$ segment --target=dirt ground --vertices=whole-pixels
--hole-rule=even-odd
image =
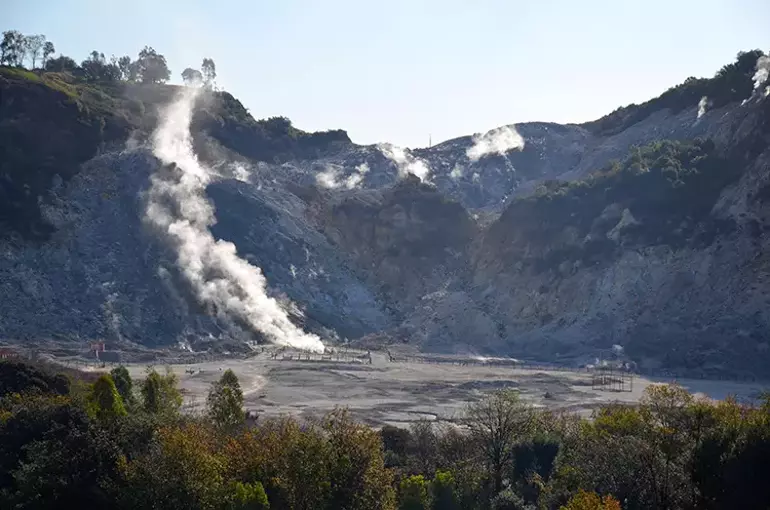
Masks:
[[[203,411],[210,386],[228,368],[233,370],[240,380],[245,395],[245,408],[265,417],[291,415],[301,418],[323,415],[338,406],[347,407],[356,419],[375,426],[386,424],[403,425],[422,419],[450,422],[460,419],[467,404],[479,399],[492,390],[507,388],[518,390],[523,398],[535,406],[575,412],[587,417],[600,404],[614,401],[632,403],[638,401],[646,387],[654,383],[673,382],[633,376],[633,391],[604,391],[592,388],[591,374],[583,372],[516,368],[508,366],[485,366],[474,364],[423,363],[412,361],[391,362],[385,354],[372,352],[372,363],[315,359],[310,361],[285,360],[266,352],[249,359],[212,361],[168,366],[178,375],[185,398],[185,410],[189,412]],[[768,389],[767,385],[719,381],[689,380],[675,381],[691,391],[717,400],[732,394],[743,400],[755,399],[760,391]],[[128,364],[128,368],[135,380],[143,378],[148,368],[147,364]]]

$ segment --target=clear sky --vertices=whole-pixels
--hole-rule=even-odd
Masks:
[[[770,49],[770,0],[416,0],[0,0],[0,28],[47,35],[59,51],[80,61],[94,48],[108,55],[135,55],[146,44],[165,54],[176,82],[185,66],[197,67],[204,56],[216,60],[219,85],[239,98],[256,118],[282,114],[305,130],[344,128],[356,143],[390,142],[411,147],[426,146],[431,133],[433,143],[507,124],[528,121],[582,122],[596,118],[619,106],[653,97],[689,76],[711,76],[721,66],[732,61],[739,50]]]

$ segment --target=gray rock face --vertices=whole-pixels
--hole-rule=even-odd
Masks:
[[[622,208],[610,202],[594,221],[587,236],[568,226],[560,234],[540,239],[524,215],[507,212],[486,233],[477,254],[474,286],[479,300],[484,300],[505,326],[504,343],[508,350],[544,357],[557,355],[571,359],[619,344],[645,368],[674,367],[700,373],[744,370],[753,373],[767,373],[770,317],[770,288],[767,284],[770,274],[768,205],[759,192],[770,183],[770,152],[766,136],[753,136],[765,127],[768,103],[722,111],[717,120],[704,130],[726,151],[736,147],[743,154],[742,139],[752,136],[754,157],[744,158],[747,165],[739,180],[722,191],[711,212],[712,221],[735,225],[705,243],[674,247],[663,241],[641,244],[623,243],[624,231],[640,223],[632,208]],[[600,239],[616,245],[614,258],[586,263],[566,255],[552,256]],[[544,260],[551,257],[552,265],[526,265],[525,260]]]
[[[739,181],[722,192],[711,214],[737,225],[703,246],[623,245],[624,233],[642,223],[635,207],[608,202],[594,220],[589,235],[569,226],[545,240],[522,228],[521,217],[506,213],[515,197],[528,194],[549,179],[579,179],[627,154],[630,147],[661,139],[713,138],[720,147],[738,146],[765,118],[767,107],[732,105],[697,118],[693,109],[674,114],[662,110],[613,136],[598,136],[583,126],[530,123],[515,126],[526,142],[524,148],[471,161],[467,154],[475,140],[469,136],[407,153],[430,166],[430,185],[399,175],[399,167],[378,148],[349,145],[324,158],[279,164],[251,161],[196,133],[209,147],[207,158],[219,176],[206,190],[217,211],[213,236],[235,243],[239,255],[263,270],[273,296],[291,303],[295,321],[326,338],[355,339],[373,335],[415,343],[432,350],[490,352],[574,361],[619,343],[644,366],[765,372],[770,363],[770,263],[767,231],[770,226],[770,154],[765,144],[752,158]],[[11,239],[0,246],[0,338],[31,340],[97,340],[128,344],[212,346],[259,339],[259,334],[220,320],[194,300],[165,244],[143,221],[145,192],[159,162],[144,148],[98,156],[44,202],[44,214],[57,230],[50,240],[36,244]],[[541,260],[562,248],[583,245],[590,235],[617,246],[618,257],[590,266],[566,257],[554,259],[546,271],[523,265],[518,254]]]
[[[262,269],[273,290],[284,294],[302,307],[307,325],[342,338],[355,338],[390,327],[393,322],[383,303],[370,286],[356,277],[350,269],[348,256],[339,250],[308,221],[305,203],[295,196],[272,189],[257,189],[247,183],[227,179],[208,187],[208,195],[216,206],[218,223],[212,229],[214,236],[232,242],[237,246],[239,255]]]
[[[106,339],[112,342],[133,342],[145,345],[200,344],[202,339],[254,339],[254,335],[240,331],[235,325],[218,323],[193,300],[175,265],[175,255],[167,252],[161,239],[143,224],[144,198],[150,175],[159,167],[158,161],[143,149],[94,158],[65,188],[59,188],[44,212],[57,231],[51,240],[36,246],[23,243],[7,243],[0,258],[0,286],[4,296],[14,296],[0,302],[0,336],[13,339]],[[240,255],[262,268],[276,297],[286,296],[303,308],[306,326],[331,336],[355,337],[387,328],[392,323],[387,311],[368,287],[349,274],[344,259],[303,217],[305,204],[295,196],[261,184],[257,186],[225,178],[211,185],[207,191],[218,212],[218,222],[213,229],[214,236],[236,243]]]
[[[724,138],[736,114],[740,115],[741,106],[734,104],[706,113],[699,119],[696,108],[689,108],[675,114],[665,110],[658,111],[643,120],[616,134],[606,136],[595,134],[582,125],[533,122],[512,125],[525,141],[523,150],[514,149],[502,154],[491,154],[474,161],[466,154],[474,145],[474,137],[468,136],[447,141],[432,147],[412,150],[406,149],[406,153],[425,162],[430,169],[429,181],[442,194],[460,203],[484,224],[494,219],[514,197],[529,194],[545,181],[580,179],[608,165],[611,161],[624,159],[633,146],[640,146],[659,140],[691,140],[695,138]],[[317,160],[293,162],[280,165],[260,164],[264,171],[304,185],[317,184],[341,192],[352,189],[383,189],[399,181],[398,166],[383,155],[383,151],[376,146],[351,146],[335,154]],[[319,174],[331,175],[334,179],[316,179]],[[365,174],[359,170],[365,165]]]
[[[183,297],[168,293],[174,288],[160,252],[146,237],[141,220],[142,203],[141,192],[146,188],[148,175],[156,165],[155,160],[145,153],[100,156],[91,161],[68,186],[58,188],[44,210],[45,217],[58,229],[51,240],[39,245],[12,241],[3,246],[0,261],[0,287],[5,298],[0,303],[0,335],[7,338],[42,339],[81,339],[85,341],[104,337],[112,341],[124,339],[153,345],[175,341],[186,330],[186,319],[183,307],[167,306],[177,297],[180,305],[186,302]]]

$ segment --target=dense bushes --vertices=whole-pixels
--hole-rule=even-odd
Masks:
[[[564,262],[590,265],[609,260],[620,251],[620,247],[667,245],[675,249],[689,245],[710,245],[717,235],[734,230],[734,223],[711,216],[711,211],[723,189],[740,177],[744,165],[719,154],[710,140],[697,139],[691,142],[661,141],[641,147],[635,147],[623,162],[615,162],[584,180],[571,182],[549,181],[537,188],[534,194],[513,201],[490,232],[488,242],[498,241],[501,248],[509,251],[511,257],[542,271],[554,269]],[[526,246],[541,246],[539,250],[516,252]],[[526,237],[526,243],[519,242],[517,236]]]
[[[350,139],[344,130],[333,130],[310,133],[300,130],[293,126],[290,120],[284,117],[274,117],[256,121],[239,101],[227,92],[218,93],[220,107],[214,111],[201,111],[194,121],[197,127],[205,130],[224,146],[254,160],[270,162],[281,162],[298,159],[317,159],[342,144],[350,144]]]
[[[666,109],[677,112],[697,105],[703,96],[707,97],[711,108],[718,108],[732,102],[739,102],[750,97],[754,85],[752,80],[758,59],[763,53],[760,49],[747,52],[739,52],[735,62],[724,66],[712,79],[690,77],[681,84],[671,88],[659,96],[639,105],[633,104],[619,109],[595,121],[583,125],[597,134],[610,135],[618,133],[634,124],[643,120],[656,111]]]
[[[90,385],[78,380],[67,395],[41,393],[39,385],[6,384],[0,399],[0,508],[46,508],[207,509],[349,509],[480,510],[503,509],[679,509],[766,508],[770,502],[770,462],[770,397],[757,406],[742,405],[733,400],[716,403],[698,399],[677,386],[651,386],[638,406],[611,405],[598,409],[592,421],[533,409],[511,392],[495,393],[470,407],[458,427],[418,421],[409,430],[386,426],[379,432],[352,420],[345,410],[338,410],[321,419],[300,422],[288,418],[262,421],[256,426],[228,422],[226,428],[203,417],[179,415],[175,404],[159,413],[156,398],[146,391],[136,395],[142,405],[124,406],[119,388],[126,389],[126,372],[118,369],[119,387],[107,373]],[[148,374],[148,379],[164,382],[136,384],[137,388],[160,387],[170,396],[176,391],[173,377]],[[211,388],[213,393],[238,384],[231,372]],[[14,369],[22,381],[30,370]]]
[[[0,362],[0,395],[19,393],[43,393],[65,395],[70,392],[70,383],[68,378],[61,374],[53,374],[43,368],[16,361],[9,360]]]

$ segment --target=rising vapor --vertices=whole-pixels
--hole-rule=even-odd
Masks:
[[[356,167],[354,172],[344,179],[342,179],[340,168],[329,164],[323,171],[316,174],[316,184],[322,188],[331,189],[335,189],[343,187],[349,190],[359,188],[369,170],[369,165],[365,162]]]
[[[347,177],[345,181],[345,185],[347,189],[354,189],[360,187],[364,179],[366,174],[370,171],[369,165],[365,162],[356,167],[356,171]]]
[[[770,56],[763,55],[758,58],[756,65],[756,71],[753,77],[755,93],[759,94],[763,85],[767,81],[770,76]]]
[[[706,112],[706,111],[708,104],[708,100],[707,96],[703,96],[700,100],[698,104],[697,120],[698,119],[700,119]]]
[[[497,154],[502,155],[511,150],[517,149],[522,150],[525,144],[523,137],[516,130],[514,125],[509,126],[503,126],[489,131],[482,135],[475,135],[473,138],[474,145],[466,151],[467,157],[472,161],[477,161],[484,156],[491,154]]]
[[[323,171],[316,174],[316,184],[321,187],[329,189],[334,189],[338,188],[341,184],[339,180],[339,170],[333,166],[327,166]]]
[[[423,160],[413,156],[404,149],[393,145],[385,143],[377,146],[384,156],[394,162],[398,168],[399,176],[403,178],[410,174],[417,176],[422,182],[429,182],[431,170],[427,163]]]
[[[266,293],[267,282],[260,269],[237,256],[235,244],[214,239],[209,229],[216,221],[212,204],[205,197],[205,188],[211,177],[211,171],[199,162],[192,149],[190,130],[193,106],[200,92],[198,88],[185,88],[163,113],[158,127],[153,135],[153,153],[167,166],[151,178],[145,219],[160,230],[177,252],[177,263],[182,273],[192,287],[199,301],[214,308],[218,315],[244,323],[276,344],[314,351],[322,351],[324,347],[319,337],[304,332],[293,324],[280,304]]]

